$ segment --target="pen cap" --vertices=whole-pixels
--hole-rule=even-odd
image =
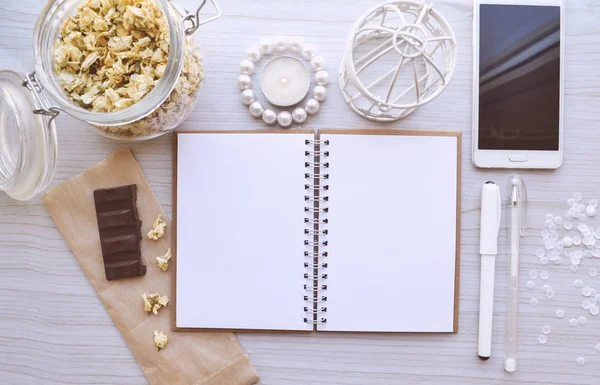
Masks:
[[[501,213],[501,200],[499,187],[492,182],[487,182],[482,188],[481,211],[480,236],[480,254],[487,255],[497,255],[497,244],[500,225]]]

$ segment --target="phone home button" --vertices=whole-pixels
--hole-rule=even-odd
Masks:
[[[526,155],[510,155],[508,159],[512,162],[520,163],[529,161],[528,160],[528,156]]]

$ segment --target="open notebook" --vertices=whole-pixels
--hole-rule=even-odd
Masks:
[[[323,129],[317,134],[311,130],[220,132],[177,132],[174,190],[175,261],[176,275],[174,329],[196,329],[379,332],[457,332],[459,263],[461,138],[459,133],[380,130],[345,130]]]

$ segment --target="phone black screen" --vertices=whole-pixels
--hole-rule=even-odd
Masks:
[[[560,38],[560,6],[493,5],[480,5],[479,74],[479,135],[478,148],[484,150],[512,150],[555,151],[559,149],[560,96],[560,47],[561,43]]]

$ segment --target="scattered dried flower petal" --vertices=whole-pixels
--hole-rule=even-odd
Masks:
[[[153,306],[148,297],[145,293],[141,296],[143,297],[144,305],[144,309],[147,313],[148,312],[152,311]]]
[[[166,223],[165,223],[162,215],[159,215],[153,225],[152,229],[147,235],[149,239],[153,240],[157,240],[163,237],[164,236],[164,232],[166,228]]]
[[[171,249],[169,248],[164,256],[160,257],[156,257],[156,259],[158,266],[161,270],[165,272],[167,271],[169,266],[168,262],[172,257],[171,253]]]
[[[161,331],[160,332],[155,330],[154,333],[154,342],[159,351],[164,348],[165,348],[168,341],[168,337]]]
[[[158,310],[162,307],[164,307],[168,304],[169,300],[167,296],[160,296],[158,293],[147,295],[145,293],[142,295],[144,303],[144,311],[148,312],[152,311],[156,315],[158,314]]]

